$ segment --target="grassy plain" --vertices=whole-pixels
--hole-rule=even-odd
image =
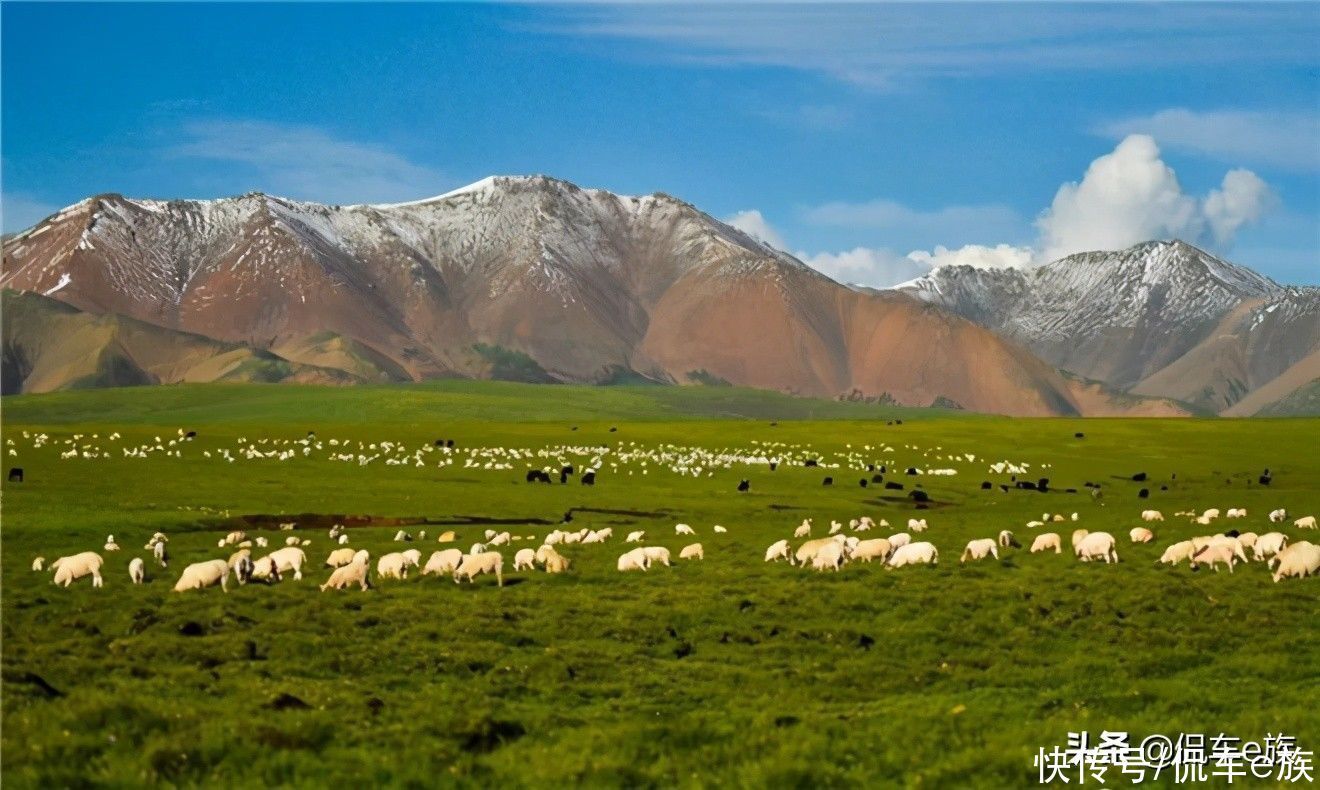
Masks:
[[[3,783],[7,787],[185,785],[749,786],[1017,787],[1035,783],[1035,749],[1062,743],[1069,730],[1297,735],[1305,749],[1320,746],[1320,578],[1273,584],[1261,563],[1218,574],[1156,564],[1164,545],[1206,531],[1172,515],[1178,509],[1246,507],[1251,517],[1217,527],[1267,532],[1267,511],[1320,512],[1320,420],[1017,420],[790,398],[730,388],[591,388],[450,382],[406,387],[182,386],[6,397],[2,405],[6,467],[23,466],[25,482],[4,485],[2,546]],[[481,538],[480,518],[539,539],[572,509],[574,526],[615,527],[610,544],[564,548],[575,565],[567,576],[511,572],[503,590],[486,576],[472,586],[416,577],[363,592],[318,593],[329,541],[322,529],[303,529],[314,571],[300,581],[176,595],[169,590],[184,564],[228,555],[214,544],[245,515],[350,515],[429,520],[427,554],[440,530],[457,529],[461,547]],[[903,530],[909,516],[925,515],[940,565],[893,571],[857,563],[829,576],[761,561],[764,548],[810,516],[821,536],[830,522],[867,515]],[[1074,525],[1116,534],[1122,562],[1112,566],[1011,549],[1000,560],[958,565],[964,543],[1009,527],[1028,545],[1041,512],[1079,513],[1080,522],[1055,525],[1066,541]],[[609,447],[597,486],[525,484],[521,458],[505,471],[463,467],[473,448]],[[756,441],[784,443],[770,450],[798,460],[777,469],[741,464],[680,476],[662,463],[609,465],[620,449],[750,451]],[[58,589],[30,561],[99,547],[112,532],[125,550],[107,555],[106,587]],[[623,534],[635,528],[672,550],[700,539],[707,560],[625,576],[613,570]],[[330,461],[330,438],[352,444],[393,441],[414,450],[453,438],[459,462],[441,469],[433,449],[422,466]],[[1051,493],[981,491],[989,462],[1030,462],[1031,478],[1050,477]],[[221,460],[220,449],[303,438],[313,428],[323,448],[288,460]],[[885,463],[904,492],[862,486],[848,459]],[[198,432],[174,457],[125,458],[121,448],[168,442],[180,429]],[[1125,536],[1146,506],[1166,513],[1154,544],[1133,547]],[[390,552],[396,526],[350,528],[351,546]],[[141,547],[155,529],[170,534],[171,567],[159,570]],[[111,457],[60,459],[74,433]],[[130,586],[125,568],[131,556],[148,557],[148,584]],[[587,463],[596,450],[554,452],[536,464]],[[958,468],[952,477],[893,475],[905,466]],[[904,495],[920,481],[933,504],[920,514]],[[698,538],[675,537],[673,523],[691,523]],[[1087,496],[1084,481],[1102,483],[1103,498]],[[1275,476],[1268,489],[1255,483],[1264,466]],[[840,468],[803,468],[808,455]]]

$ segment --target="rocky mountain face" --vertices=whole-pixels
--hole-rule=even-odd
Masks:
[[[1122,251],[1080,253],[1034,269],[983,270],[966,267],[943,267],[894,289],[953,311],[1025,347],[1053,365],[1134,394],[1174,398],[1215,413],[1230,408],[1249,393],[1280,376],[1320,348],[1320,289],[1282,286],[1244,267],[1233,265],[1184,242],[1146,242]]]
[[[873,398],[911,405],[946,404],[974,410],[1024,415],[1183,413],[1162,397],[1118,396],[1104,385],[1058,372],[1065,364],[1037,348],[1032,336],[992,320],[1017,288],[1026,293],[1036,273],[1015,273],[1022,281],[985,281],[995,300],[977,309],[972,298],[936,300],[919,284],[900,292],[866,293],[839,285],[796,260],[665,194],[629,198],[544,177],[490,178],[435,198],[403,204],[330,206],[257,195],[206,201],[153,201],[103,194],[80,202],[5,241],[0,286],[57,301],[89,320],[113,317],[164,331],[154,342],[185,335],[278,360],[290,380],[405,380],[457,376],[605,383],[643,378],[680,384],[719,381],[816,396]],[[30,326],[6,341],[6,359],[21,359],[31,371],[53,346]],[[6,376],[6,391],[50,389],[76,385],[65,376]],[[1133,358],[1074,371],[1092,379],[1144,367]],[[1233,288],[1255,288],[1263,304],[1280,297],[1270,281],[1242,274]],[[135,345],[114,351],[130,360],[148,353]],[[1130,390],[1132,372],[1110,376]],[[176,380],[153,373],[142,380]],[[1054,321],[1076,317],[1064,310]]]

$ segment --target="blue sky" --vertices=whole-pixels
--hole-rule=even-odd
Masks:
[[[491,174],[543,173],[624,193],[669,192],[767,239],[841,279],[885,285],[946,261],[1025,265],[1079,249],[1122,246],[1144,238],[1181,236],[1286,282],[1320,283],[1320,47],[1320,4],[928,5],[545,6],[467,5],[30,5],[10,3],[0,16],[4,230],[14,231],[90,194],[113,191],[139,197],[216,197],[254,190],[333,203],[400,201],[435,194]]]

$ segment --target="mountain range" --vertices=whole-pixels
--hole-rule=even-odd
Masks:
[[[38,392],[76,387],[220,380],[343,383],[473,376],[543,382],[737,384],[794,393],[1021,415],[1178,415],[1198,412],[1251,413],[1315,400],[1304,395],[1320,376],[1320,289],[1287,287],[1179,242],[1154,242],[1118,252],[1079,254],[1033,270],[987,270],[948,266],[887,291],[846,286],[668,194],[627,197],[538,176],[490,178],[434,198],[402,204],[331,206],[255,194],[220,200],[137,200],[111,194],[90,197],[5,240],[0,280],[4,296],[4,392]]]

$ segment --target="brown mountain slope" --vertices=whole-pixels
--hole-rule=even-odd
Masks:
[[[187,382],[247,381],[345,384],[358,380],[341,371],[291,363],[272,354],[185,333],[176,332],[128,318],[111,315],[91,315],[45,296],[3,291],[3,393],[40,392],[91,387]]]
[[[822,396],[861,394],[919,406],[944,398],[971,409],[1018,414],[1089,414],[1095,399],[1077,399],[1074,384],[1024,350],[964,320],[899,294],[864,294],[840,285],[784,254],[669,196],[624,197],[543,177],[490,179],[430,200],[386,206],[325,206],[256,195],[217,201],[147,201],[105,194],[72,206],[6,243],[0,284],[53,297],[92,313],[110,312],[378,380],[457,375],[603,383],[628,374],[681,383],[699,369],[736,384]]]
[[[1222,412],[1224,416],[1238,417],[1255,415],[1270,410],[1271,406],[1287,399],[1295,393],[1308,387],[1314,388],[1316,380],[1320,380],[1320,348],[1298,362],[1276,378],[1261,386]]]

